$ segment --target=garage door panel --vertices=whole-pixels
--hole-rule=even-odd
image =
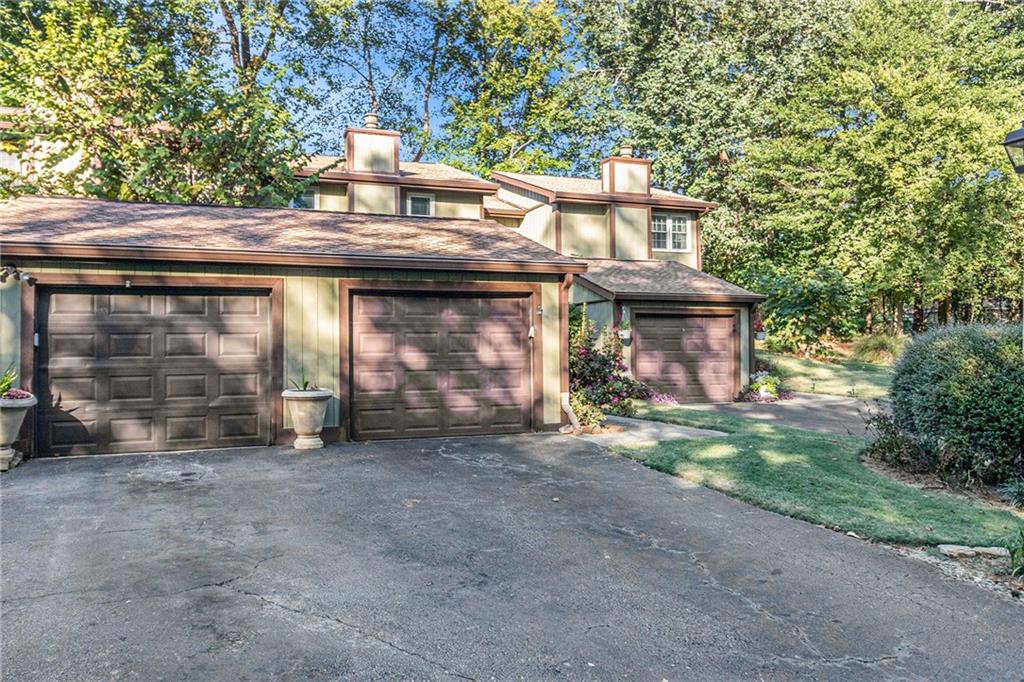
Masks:
[[[738,369],[736,358],[738,340],[734,315],[693,314],[638,315],[636,319],[636,365],[638,378],[659,391],[673,394],[682,401],[728,401],[734,398],[736,373]]]
[[[526,333],[529,318],[528,299],[478,296],[423,296],[393,295],[388,297],[355,295],[352,306],[352,418],[354,438],[392,438],[471,433],[492,433],[528,430],[530,422],[529,349]],[[374,335],[383,335],[394,340],[393,346],[374,345],[365,341]],[[381,317],[377,311],[389,312]]]
[[[80,454],[202,448],[266,443],[270,439],[272,404],[270,393],[270,305],[268,296],[243,294],[153,292],[125,294],[53,291],[43,302],[43,341],[40,360],[41,383],[45,388],[40,431],[42,448],[54,454]]]

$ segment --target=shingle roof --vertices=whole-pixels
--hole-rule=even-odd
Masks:
[[[489,211],[502,212],[512,212],[520,214],[525,214],[527,210],[525,208],[499,198],[495,195],[483,195],[482,202],[484,208]]]
[[[362,214],[289,209],[183,205],[108,201],[77,198],[24,196],[0,207],[0,248],[8,250],[18,245],[72,246],[194,251],[196,260],[216,260],[219,252],[252,253],[252,262],[259,262],[267,254],[295,257],[403,259],[420,261],[505,263],[510,272],[527,263],[551,265],[548,270],[581,270],[582,262],[561,255],[493,221]]]
[[[482,178],[449,165],[441,163],[429,163],[400,161],[400,177],[407,177],[434,180],[467,180],[485,182]],[[332,164],[338,163],[330,172],[342,172],[346,170],[343,156],[319,155],[313,155],[306,164],[304,168],[312,170],[320,170]]]
[[[546,190],[557,192],[566,192],[588,194],[599,194],[603,193],[601,180],[596,178],[571,177],[536,174],[502,172],[496,175],[497,180],[504,176],[539,187]],[[655,197],[687,201],[705,204],[709,202],[659,188],[651,187],[651,196]]]
[[[588,270],[578,276],[617,299],[628,300],[637,299],[660,300],[729,300],[754,302],[765,300],[763,296],[675,261],[659,260],[643,260],[633,261],[606,259],[589,259]]]

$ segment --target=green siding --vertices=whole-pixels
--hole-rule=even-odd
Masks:
[[[545,309],[543,341],[544,411],[546,423],[560,420],[559,392],[558,275],[517,275],[494,273],[468,273],[457,271],[403,271],[372,269],[301,268],[190,263],[154,265],[146,263],[103,264],[66,261],[27,261],[19,259],[18,264],[28,273],[73,273],[119,275],[127,278],[145,275],[243,277],[281,277],[284,283],[284,384],[287,388],[292,382],[301,383],[303,377],[337,393],[340,389],[340,307],[338,279],[462,282],[483,281],[524,281],[543,282],[542,301]],[[5,367],[12,361],[18,364],[20,349],[21,284],[9,280],[0,290],[0,359]],[[325,425],[340,426],[340,409],[336,399],[329,406]],[[285,426],[290,426],[290,418],[286,413]]]

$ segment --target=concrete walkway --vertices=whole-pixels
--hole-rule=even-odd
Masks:
[[[577,437],[608,447],[625,446],[627,447],[672,440],[726,436],[724,432],[682,426],[667,423],[614,416],[607,416],[605,423],[618,430],[597,434],[583,434]]]
[[[690,405],[683,406],[689,409],[720,414],[728,414],[764,420],[798,428],[835,433],[862,436],[866,434],[864,419],[869,410],[879,409],[877,402],[841,396],[805,393],[796,393],[794,399],[772,403],[747,403],[743,402]]]

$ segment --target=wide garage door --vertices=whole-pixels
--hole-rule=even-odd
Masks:
[[[520,432],[530,429],[530,404],[529,297],[369,295],[356,294],[352,301],[351,357],[353,438],[371,439]]]
[[[635,345],[637,378],[660,392],[674,394],[680,401],[689,402],[713,401],[718,402],[734,400],[737,388],[738,357],[738,334],[735,313],[717,315],[699,314],[638,314],[635,319]]]
[[[38,440],[44,454],[77,454],[160,451],[268,444],[271,431],[271,321],[269,297],[254,291],[194,290],[54,289],[40,298],[39,382],[43,389]]]

